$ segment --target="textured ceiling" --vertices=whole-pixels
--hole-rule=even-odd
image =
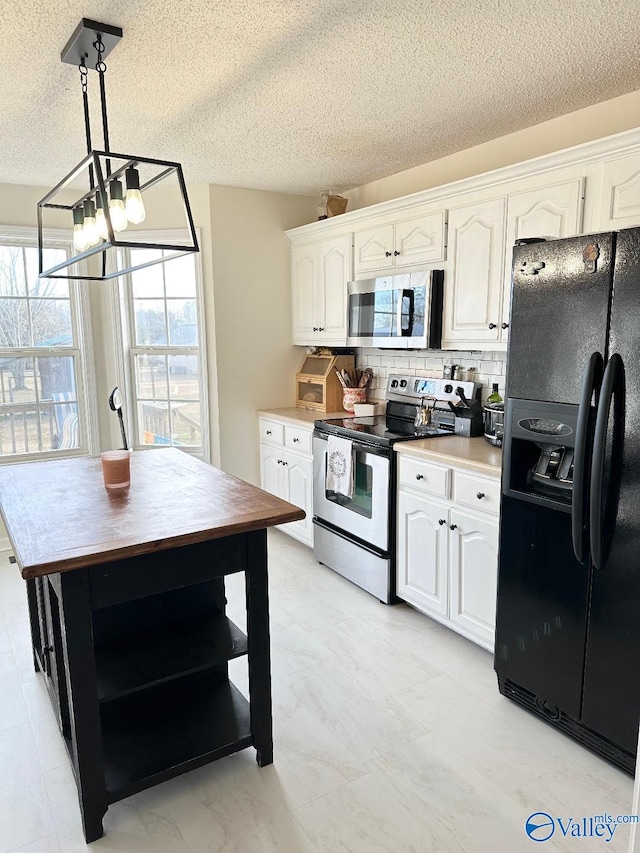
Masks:
[[[49,185],[61,179],[84,155],[84,135],[78,70],[59,61],[60,52],[82,16],[122,26],[125,36],[107,60],[107,87],[112,149],[119,151],[182,161],[189,183],[216,183],[300,193],[347,189],[630,91],[640,88],[640,15],[636,0],[380,0],[51,0],[0,0],[0,182]],[[94,107],[94,146],[100,147],[98,112]],[[89,74],[93,105],[98,87],[97,74]]]

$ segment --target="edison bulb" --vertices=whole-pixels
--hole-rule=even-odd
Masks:
[[[126,195],[126,203],[125,203],[127,219],[134,224],[138,224],[144,221],[146,214],[140,191],[137,189],[128,189]]]
[[[109,203],[109,208],[113,230],[120,232],[125,230],[127,226],[127,215],[124,202],[122,199],[112,198]]]
[[[79,252],[83,252],[88,246],[87,240],[84,231],[84,227],[82,223],[74,224],[73,235],[73,245]]]
[[[100,236],[96,226],[96,218],[95,220],[96,211],[95,204],[91,199],[87,199],[84,203],[84,220],[83,229],[88,248],[97,245],[100,241]]]
[[[102,207],[98,207],[96,211],[96,216],[95,218],[97,231],[101,239],[105,240],[108,238],[108,234],[106,218]]]

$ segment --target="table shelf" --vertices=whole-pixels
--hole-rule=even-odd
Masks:
[[[108,801],[114,802],[209,762],[252,745],[249,703],[234,685],[214,672],[201,674],[191,679],[167,684],[157,690],[131,697],[126,706],[113,714],[102,708],[102,729],[105,777]]]
[[[151,629],[100,643],[95,648],[98,697],[101,704],[125,697],[134,693],[152,689],[167,682],[216,667],[220,664],[247,653],[247,639],[244,633],[220,611],[209,611],[192,617],[167,621]]]

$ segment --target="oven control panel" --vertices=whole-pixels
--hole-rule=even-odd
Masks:
[[[445,404],[449,402],[456,403],[460,402],[461,396],[458,392],[460,388],[464,396],[470,400],[475,397],[480,387],[479,383],[429,377],[409,376],[402,374],[391,374],[388,378],[386,396],[387,400],[396,400],[402,402],[419,402],[420,398],[426,396],[435,397],[437,401]]]

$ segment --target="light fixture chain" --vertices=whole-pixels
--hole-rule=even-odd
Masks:
[[[99,74],[102,118],[104,146],[106,153],[110,150],[108,122],[106,100],[105,77],[104,77],[107,67],[102,58],[105,49],[105,45],[99,32],[93,45],[97,52],[97,61],[95,67]],[[107,175],[111,175],[111,161],[107,158],[106,165]]]
[[[79,66],[82,93],[85,94],[87,93],[87,82],[88,70],[83,57],[80,61]]]

